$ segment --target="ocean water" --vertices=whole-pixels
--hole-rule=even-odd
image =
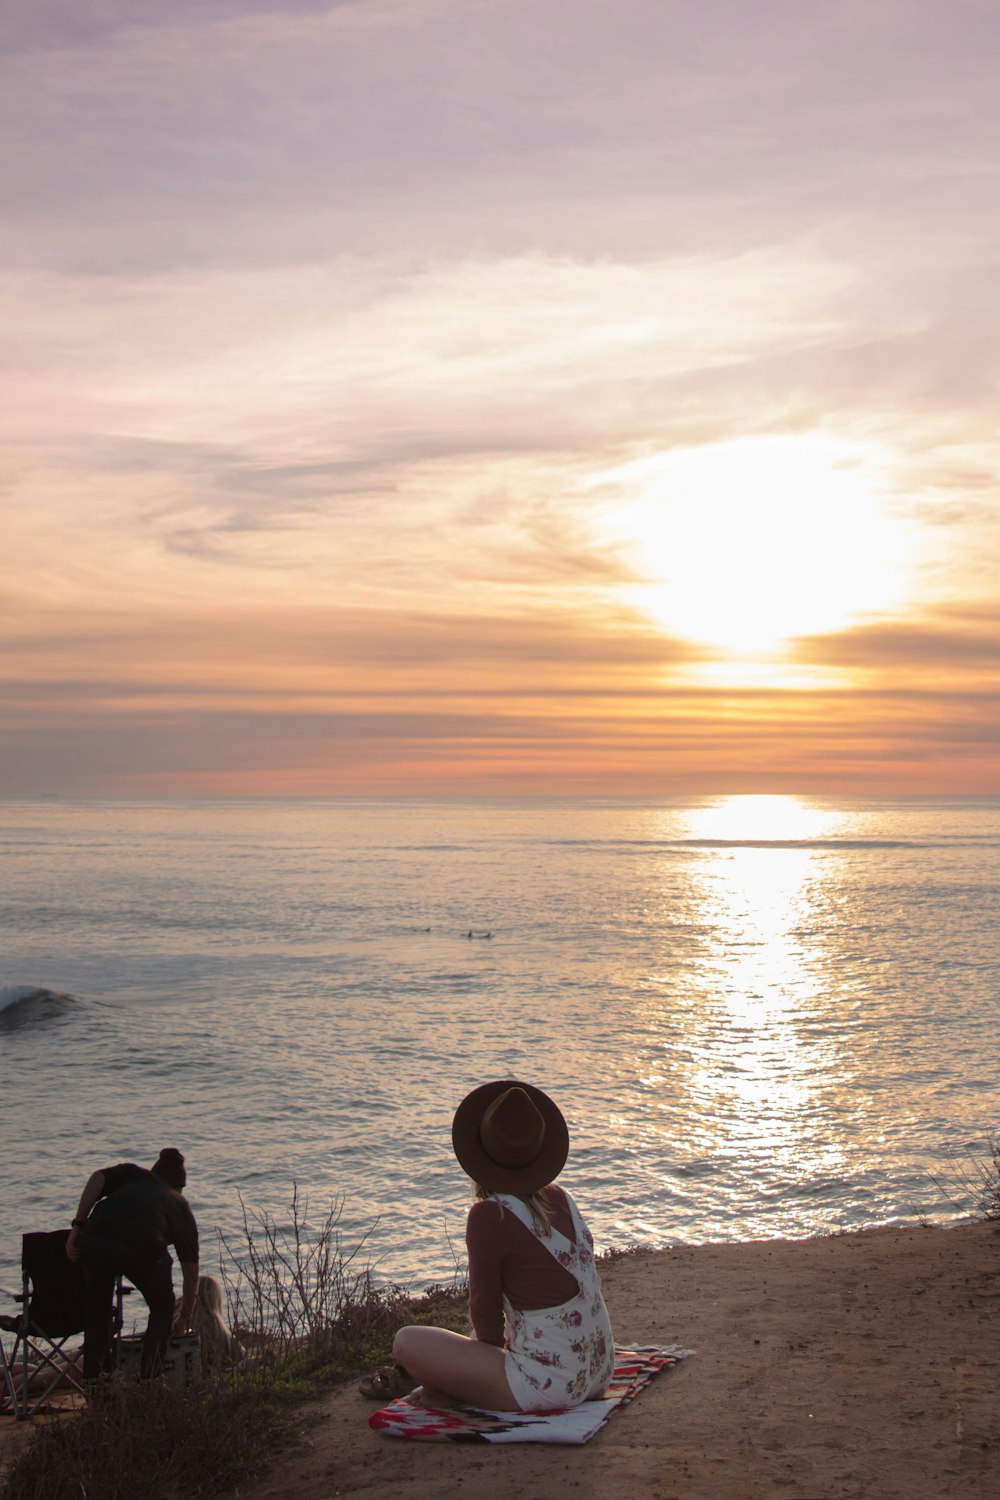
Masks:
[[[207,1265],[218,1259],[217,1232],[238,1237],[243,1202],[286,1223],[294,1183],[317,1219],[337,1202],[343,1246],[387,1280],[448,1278],[461,1261],[469,1187],[450,1151],[450,1116],[467,1089],[492,1076],[520,1076],[548,1089],[567,1113],[572,1143],[566,1174],[602,1246],[811,1234],[874,1223],[955,1217],[973,1209],[960,1190],[962,1167],[1000,1122],[1000,936],[1000,799],[841,803],[790,797],[720,797],[664,804],[593,801],[0,802],[0,1056],[5,1136],[0,1165],[0,1282],[16,1285],[21,1230],[66,1225],[90,1170],[124,1159],[150,1163],[164,1144],[184,1150]]]

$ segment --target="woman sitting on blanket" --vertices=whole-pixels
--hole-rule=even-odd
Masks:
[[[467,1231],[472,1339],[442,1328],[407,1326],[398,1331],[393,1350],[396,1365],[362,1382],[363,1394],[385,1401],[422,1383],[429,1401],[437,1391],[466,1403],[499,1411],[542,1411],[564,1409],[601,1396],[614,1370],[614,1341],[596,1269],[591,1235],[569,1193],[553,1184],[568,1155],[568,1130],[560,1110],[541,1090],[515,1080],[498,1080],[475,1089],[460,1105],[453,1121],[453,1146],[459,1162],[476,1184],[476,1200],[468,1214]]]

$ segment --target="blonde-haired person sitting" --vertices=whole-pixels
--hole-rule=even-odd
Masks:
[[[244,1361],[244,1351],[224,1320],[223,1311],[222,1290],[218,1281],[210,1275],[200,1275],[193,1313],[189,1324],[191,1331],[199,1336],[201,1367],[207,1373],[217,1373],[222,1370],[239,1366]]]

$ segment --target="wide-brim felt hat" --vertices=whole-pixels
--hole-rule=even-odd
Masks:
[[[459,1106],[453,1119],[452,1138],[456,1158],[468,1175],[486,1190],[528,1196],[556,1179],[565,1164],[569,1147],[568,1127],[558,1106],[540,1089],[517,1079],[502,1079],[483,1084],[468,1094]]]

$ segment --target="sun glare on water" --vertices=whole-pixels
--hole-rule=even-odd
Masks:
[[[638,579],[628,590],[629,598],[672,633],[740,656],[767,653],[792,638],[841,628],[857,617],[890,609],[905,594],[905,548],[899,525],[885,513],[877,458],[822,434],[801,436],[754,437],[672,452],[636,462],[601,478],[623,494],[635,496],[616,513],[613,530]]]
[[[807,841],[829,836],[839,823],[840,815],[825,806],[789,794],[740,794],[721,797],[703,805],[688,809],[685,815],[687,836],[700,839],[731,841]]]

